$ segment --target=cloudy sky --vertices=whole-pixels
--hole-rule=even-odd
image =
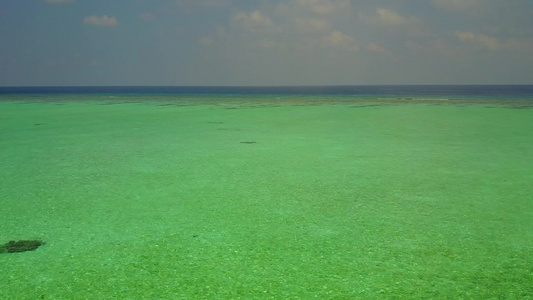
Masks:
[[[378,84],[533,84],[533,0],[240,0],[0,0],[0,86],[41,85],[351,85]]]

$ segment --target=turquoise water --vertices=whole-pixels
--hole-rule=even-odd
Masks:
[[[13,240],[38,239],[47,243],[34,251],[0,254],[0,299],[127,298],[200,299],[318,298],[327,299],[527,299],[533,297],[533,269],[532,252],[533,112],[528,101],[464,100],[425,99],[406,97],[386,99],[313,96],[184,96],[65,95],[4,95],[0,105],[0,202],[0,244]]]

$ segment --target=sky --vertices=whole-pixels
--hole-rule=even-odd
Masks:
[[[135,85],[206,86],[333,85],[429,84],[533,84],[533,0],[231,0],[0,0],[0,86],[118,86]]]

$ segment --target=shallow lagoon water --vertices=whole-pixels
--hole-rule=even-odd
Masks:
[[[168,299],[228,298],[415,299],[526,299],[533,296],[533,200],[533,111],[527,101],[504,102],[431,99],[352,99],[348,97],[262,97],[172,96],[46,95],[34,97],[4,95],[0,105],[0,216],[0,243],[23,239],[42,239],[46,244],[31,252],[0,254],[0,298],[43,299],[163,298]]]

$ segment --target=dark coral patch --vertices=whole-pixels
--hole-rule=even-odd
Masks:
[[[44,242],[39,240],[21,240],[17,241],[10,241],[6,244],[0,245],[0,253],[10,253],[23,252],[36,250],[39,247],[44,244]]]

